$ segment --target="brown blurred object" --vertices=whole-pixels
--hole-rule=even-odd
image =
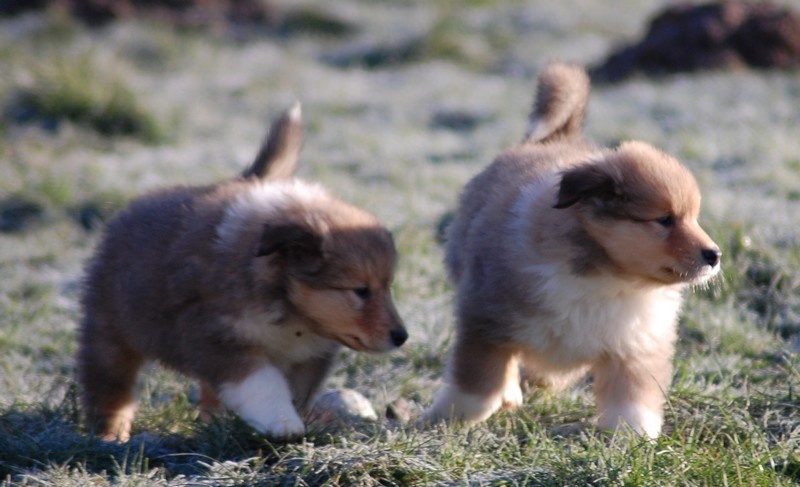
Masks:
[[[697,5],[683,3],[668,7],[653,18],[645,36],[640,42],[621,48],[614,52],[601,64],[591,70],[592,78],[598,81],[614,82],[635,74],[658,75],[712,69],[752,67],[761,68],[795,68],[800,66],[800,13],[786,7],[767,2],[750,2],[734,0],[727,0]]]
[[[401,424],[405,424],[409,422],[413,416],[417,405],[403,398],[398,398],[387,405],[385,413],[386,418],[390,420],[395,421]]]

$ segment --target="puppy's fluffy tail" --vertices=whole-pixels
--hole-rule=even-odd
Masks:
[[[302,145],[303,131],[301,121],[301,110],[300,103],[296,102],[291,108],[283,113],[272,125],[253,163],[241,175],[245,178],[256,178],[264,180],[274,180],[290,178],[294,173],[297,165],[300,150]]]
[[[580,135],[585,117],[585,112],[590,89],[590,81],[586,72],[581,66],[553,63],[546,66],[543,72],[539,75],[537,94],[529,121],[529,125],[524,142],[542,143],[561,138],[568,138]]]

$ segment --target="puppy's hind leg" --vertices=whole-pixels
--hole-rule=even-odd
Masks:
[[[433,406],[427,411],[422,419],[423,423],[430,423],[442,420],[456,420],[467,424],[483,421],[500,408],[513,409],[522,403],[522,395],[519,383],[519,364],[516,350],[510,348],[497,346],[478,339],[460,336],[457,341],[449,366],[447,384],[438,394]]]
[[[223,406],[214,389],[210,384],[202,380],[199,385],[200,387],[200,391],[198,404],[199,412],[199,419],[204,422],[210,422],[214,416],[222,410]]]
[[[143,357],[85,322],[79,348],[78,363],[78,377],[82,390],[82,398],[88,427],[92,429],[105,440],[125,442],[129,439],[132,420],[136,409],[134,390],[137,374],[143,362]]]

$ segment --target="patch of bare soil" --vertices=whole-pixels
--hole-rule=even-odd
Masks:
[[[789,8],[766,2],[750,2],[734,0],[694,5],[684,3],[668,7],[659,13],[651,20],[646,34],[641,41],[621,48],[609,55],[603,63],[593,69],[593,79],[612,82],[637,74],[656,75],[714,69],[751,67],[762,68],[800,68],[800,13]]]

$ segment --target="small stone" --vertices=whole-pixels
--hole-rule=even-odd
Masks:
[[[325,391],[318,396],[308,416],[308,421],[317,425],[326,426],[339,422],[377,421],[378,417],[372,405],[368,399],[355,390],[342,388]]]
[[[404,424],[409,422],[412,416],[413,404],[403,398],[399,398],[387,405],[386,412],[386,418]]]

